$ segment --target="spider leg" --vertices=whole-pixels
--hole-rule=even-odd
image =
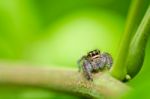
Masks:
[[[83,71],[85,75],[88,80],[93,80],[91,70],[92,72],[92,67],[89,61],[88,60],[84,60],[83,63]]]
[[[81,68],[83,64],[83,59],[84,61],[85,57],[84,55],[82,58],[77,61],[78,68],[79,72],[81,72]]]
[[[102,56],[106,58],[106,64],[105,64],[107,69],[110,69],[112,67],[113,61],[112,56],[108,53],[104,52],[103,54],[102,52]]]
[[[106,57],[102,54],[101,53],[100,60],[99,65],[98,65],[100,70],[103,70],[106,64]]]
[[[81,72],[81,62],[82,60],[81,59],[77,61],[78,69],[79,72]]]

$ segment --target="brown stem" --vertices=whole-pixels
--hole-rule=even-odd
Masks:
[[[86,80],[84,76],[75,69],[56,68],[42,67],[35,67],[27,65],[28,66],[24,66],[17,64],[2,64],[1,62],[0,67],[0,84],[8,84],[23,85],[32,86],[50,89],[57,91],[67,92],[80,95],[83,96],[97,98],[104,97],[108,98],[109,97],[118,97],[124,94],[130,90],[130,88],[126,85],[110,76],[108,73],[101,72],[94,74],[93,75],[94,80],[92,81],[90,81]]]

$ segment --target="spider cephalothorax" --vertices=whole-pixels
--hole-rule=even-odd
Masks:
[[[105,52],[101,53],[100,52],[97,48],[96,50],[91,51],[87,53],[87,55],[82,56],[80,60],[78,62],[79,67],[79,71],[81,71],[82,68],[84,74],[88,80],[93,80],[92,75],[93,72],[98,72],[99,70],[103,70],[104,68],[109,69],[111,68],[112,64],[113,61],[111,56],[110,54]]]

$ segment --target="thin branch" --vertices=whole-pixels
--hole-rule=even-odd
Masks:
[[[44,67],[38,67],[28,66],[30,65],[25,66],[14,64],[8,64],[4,63],[6,64],[0,64],[0,84],[14,84],[19,86],[23,85],[32,86],[43,88],[45,88],[57,91],[68,92],[72,94],[77,94],[81,96],[83,96],[97,98],[97,99],[103,97],[107,98],[110,97],[119,97],[122,95],[123,95],[131,89],[126,85],[110,76],[109,73],[104,73],[100,72],[95,74],[93,74],[94,81],[90,81],[86,80],[84,76],[75,69],[54,68]]]

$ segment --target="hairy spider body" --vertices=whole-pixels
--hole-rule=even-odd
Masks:
[[[97,72],[100,70],[104,70],[106,67],[106,69],[110,69],[112,65],[113,60],[112,59],[111,55],[110,54],[105,52],[101,53],[100,52],[100,51],[96,49],[96,50],[91,51],[87,53],[87,55],[82,56],[80,60],[78,61],[79,71],[81,71],[81,68],[85,76],[88,80],[93,80],[92,75],[92,73]]]

